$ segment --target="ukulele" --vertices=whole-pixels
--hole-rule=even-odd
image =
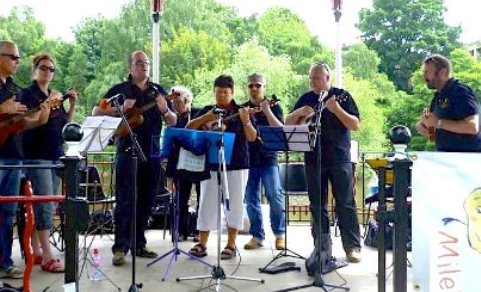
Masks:
[[[334,98],[337,102],[341,103],[347,100],[350,95],[347,91],[344,91],[343,93],[339,95],[335,95]],[[299,124],[305,124],[310,125],[312,117],[316,114],[315,109],[312,113],[303,118],[301,118]],[[321,112],[327,107],[323,103],[322,105]],[[322,99],[322,102],[326,101],[327,96]],[[322,91],[321,94],[322,96]]]
[[[141,107],[134,107],[130,109],[125,112],[125,117],[129,126],[132,128],[136,128],[143,124],[144,120],[143,113],[157,105],[155,100]],[[128,135],[128,131],[127,127],[123,121],[119,126],[114,134],[114,136],[120,137]],[[158,96],[159,92],[155,87],[151,87],[146,94],[154,99]],[[172,91],[169,95],[163,97],[168,101],[171,101],[177,97],[181,94],[179,92]]]
[[[223,130],[225,130],[225,128],[229,121],[233,120],[239,117],[239,112],[238,112],[227,116],[222,119],[223,125]],[[215,120],[208,122],[204,125],[204,129],[209,129],[213,131],[219,131],[219,130],[216,124],[216,120]],[[269,103],[270,107],[276,105],[279,101],[278,97],[274,94],[271,96],[271,100],[267,100]],[[254,114],[258,113],[262,111],[260,107],[253,107],[248,109],[250,114]]]
[[[29,110],[25,113],[20,115],[15,115],[7,119],[0,121],[0,145],[3,145],[9,137],[25,129],[24,118],[36,112],[40,111],[40,106]],[[47,103],[50,108],[53,109],[59,108],[63,100],[54,98],[55,99],[47,99],[42,103]]]

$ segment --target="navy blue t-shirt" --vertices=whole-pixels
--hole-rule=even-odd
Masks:
[[[162,126],[162,116],[156,105],[142,113],[144,120],[140,126],[133,129],[139,143],[148,160],[152,153],[159,153],[160,149],[160,143],[159,138]],[[161,92],[159,94],[168,95],[164,88],[160,85],[149,81],[149,87],[143,91],[129,80],[125,82],[115,85],[105,94],[104,98],[109,98],[122,92],[123,96],[119,98],[119,104],[122,105],[125,99],[136,99],[135,107],[140,108],[145,105],[155,102],[157,96],[157,92]],[[131,145],[130,137],[128,135],[118,138],[117,145],[117,152],[120,153],[125,152]],[[168,103],[170,108],[170,103]]]
[[[462,120],[473,115],[479,114],[479,103],[473,90],[468,86],[453,78],[451,78],[442,90],[437,92],[431,102],[430,109],[439,119],[458,120]],[[438,151],[457,152],[481,152],[481,133],[479,132],[475,135],[453,133],[442,129],[436,130],[436,146]]]
[[[337,163],[345,163],[351,161],[350,153],[351,141],[351,133],[334,114],[326,108],[322,111],[321,122],[321,147],[322,151],[321,162],[322,166],[329,166],[334,165]],[[359,112],[356,104],[351,95],[346,91],[342,89],[332,87],[325,98],[326,101],[336,95],[339,99],[339,104],[346,112],[359,118]],[[319,95],[311,91],[301,96],[295,105],[293,111],[307,105],[315,109],[319,99]],[[316,150],[312,152],[306,152],[305,157],[306,163],[314,162]]]
[[[249,169],[249,149],[248,142],[245,137],[244,132],[243,125],[239,117],[234,119],[229,120],[226,126],[225,132],[235,133],[235,137],[232,156],[231,163],[227,165],[227,170],[232,170]],[[240,107],[233,100],[231,104],[231,109],[227,111],[226,116],[238,113]],[[205,114],[215,106],[207,106],[200,110],[196,117],[199,117]],[[218,164],[209,164],[209,169],[214,171],[218,169]],[[251,116],[251,122],[255,128],[255,122]]]
[[[175,126],[173,127],[178,128],[185,128],[185,127],[190,120],[197,116],[197,113],[201,110],[197,108],[191,108],[190,112],[182,114],[177,115],[177,121]]]
[[[268,151],[264,149],[264,148],[258,139],[254,141],[249,143],[249,150],[250,166],[253,167],[276,165],[278,164],[277,156],[277,152]],[[265,114],[261,111],[260,111],[253,114],[257,126],[269,126],[268,120]],[[270,107],[274,115],[279,121],[283,122],[283,115],[282,108],[278,105],[280,104],[276,104]],[[248,106],[252,108],[256,106],[250,100],[241,106]]]
[[[47,123],[41,126],[25,131],[23,137],[23,145],[24,155],[26,159],[37,159],[56,160],[64,155],[62,129],[67,123],[68,119],[68,115],[63,106],[62,103],[58,109],[51,108],[49,119]],[[33,81],[30,86],[20,91],[20,101],[27,106],[28,110],[38,108],[42,102],[46,100],[48,96],[42,91],[40,89],[37,82]],[[51,90],[49,90],[50,95]]]
[[[0,145],[0,158],[22,159],[21,138],[22,134],[20,133],[14,135],[7,138],[6,142],[2,145]],[[7,77],[4,84],[0,79],[0,103],[2,103],[13,95],[16,95],[16,101],[19,101],[18,88],[13,82],[13,77]]]

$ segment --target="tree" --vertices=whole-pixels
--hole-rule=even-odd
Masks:
[[[278,7],[267,10],[259,19],[259,24],[258,35],[260,44],[268,48],[270,53],[275,56],[284,54],[289,56],[295,71],[300,74],[306,74],[311,64],[315,62],[325,62],[331,65],[334,63],[334,53],[320,43],[317,39],[312,37],[309,30],[304,22],[298,16],[288,9]]]
[[[399,89],[411,90],[410,78],[412,74],[420,65],[422,61],[428,54],[436,52],[446,55],[455,48],[460,46],[458,41],[461,31],[460,27],[451,27],[444,23],[444,9],[443,0],[373,0],[373,10],[365,9],[360,10],[360,22],[358,26],[363,34],[363,38],[369,48],[377,52],[381,59],[380,69],[389,76]]]

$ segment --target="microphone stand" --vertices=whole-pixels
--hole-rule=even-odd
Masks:
[[[136,253],[137,249],[136,245],[137,203],[137,174],[138,158],[142,162],[146,162],[147,159],[139,144],[135,134],[129,124],[123,112],[120,107],[117,97],[110,101],[112,102],[117,109],[117,111],[128,131],[129,135],[132,145],[129,150],[132,158],[131,177],[133,182],[132,189],[131,201],[132,209],[131,236],[131,250],[133,250],[132,255],[132,281],[128,292],[133,292],[140,291],[143,285],[142,283],[136,283]]]
[[[227,181],[226,166],[224,142],[224,133],[222,119],[225,114],[225,110],[214,110],[216,117],[216,123],[219,130],[218,155],[217,182],[218,189],[217,220],[217,265],[212,267],[212,271],[210,275],[205,275],[177,278],[177,282],[185,280],[207,279],[210,278],[215,281],[215,283],[199,290],[209,289],[215,285],[215,291],[221,291],[222,285],[234,289],[226,284],[223,284],[222,281],[228,279],[240,280],[264,283],[264,279],[249,278],[230,275],[226,275],[220,263],[221,247],[221,221],[222,201],[224,201],[225,210],[230,210],[229,201],[228,183]]]
[[[335,289],[341,289],[347,291],[351,289],[348,287],[338,286],[325,283],[322,273],[322,236],[323,232],[322,223],[322,198],[319,201],[319,215],[317,219],[317,229],[318,233],[315,239],[318,250],[317,256],[319,261],[319,266],[314,279],[313,283],[285,289],[278,291],[290,291],[308,288],[311,287],[317,287],[326,292]],[[316,192],[321,196],[322,190],[322,175],[321,166],[322,168],[321,123],[322,113],[325,108],[325,100],[328,94],[327,90],[320,92],[319,100],[315,107],[315,117],[314,132],[315,142],[313,151],[317,152],[315,163],[315,169],[319,171],[317,178],[318,180]],[[326,287],[333,288],[328,291]]]

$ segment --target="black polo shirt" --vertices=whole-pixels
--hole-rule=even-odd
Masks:
[[[180,114],[177,117],[177,122],[175,126],[173,127],[180,128],[185,128],[185,127],[189,121],[195,117],[200,110],[201,109],[195,108],[191,108],[191,110],[190,111],[186,113]]]
[[[351,161],[350,153],[351,141],[351,133],[334,114],[326,108],[322,111],[321,122],[321,147],[322,151],[321,162],[322,166],[331,166],[337,163],[345,163]],[[359,112],[356,104],[351,95],[343,89],[332,87],[329,91],[327,96],[325,99],[326,101],[334,96],[340,97],[339,104],[346,112],[359,118]],[[311,91],[301,96],[295,105],[293,110],[295,110],[306,105],[315,108],[318,103],[319,95]],[[315,163],[315,155],[316,151],[312,152],[307,152],[305,156],[306,163]],[[314,122],[314,116],[312,120]]]
[[[3,145],[0,145],[0,159],[22,159],[21,138],[21,134],[17,134],[9,137]],[[0,103],[2,103],[12,96],[12,95],[16,95],[16,100],[19,101],[18,88],[13,82],[13,77],[7,77],[4,84],[0,79]]]
[[[249,149],[248,142],[245,137],[243,128],[244,128],[240,118],[234,118],[236,119],[229,120],[226,126],[225,132],[235,133],[235,137],[231,162],[227,167],[227,170],[232,170],[249,169]],[[230,109],[225,115],[228,116],[238,113],[240,106],[235,103],[235,101],[232,101],[232,105]],[[199,117],[213,109],[213,105],[207,106],[200,110],[196,117]],[[218,169],[218,164],[209,164],[209,169],[214,171]],[[251,116],[251,122],[255,128],[255,122]]]
[[[133,128],[133,132],[135,133],[139,143],[148,160],[152,153],[159,153],[160,149],[160,143],[159,138],[162,126],[162,115],[155,104],[152,108],[142,113],[144,120],[142,124],[139,127]],[[143,91],[129,80],[125,82],[115,85],[105,94],[105,98],[109,98],[117,94],[121,93],[125,96],[119,98],[119,104],[122,105],[125,99],[136,99],[135,107],[139,108],[145,105],[155,102],[158,92],[164,95],[168,95],[164,88],[160,85],[149,81],[149,85],[147,89]],[[127,135],[122,137],[118,138],[117,145],[117,152],[120,153],[125,152],[131,145],[131,138]],[[170,108],[172,106],[168,103]]]
[[[25,131],[23,137],[23,145],[24,155],[26,159],[37,159],[56,160],[64,155],[62,130],[68,121],[68,115],[63,106],[62,103],[59,108],[51,108],[49,119],[47,123],[41,126]],[[43,92],[40,89],[37,82],[33,81],[30,86],[20,91],[20,101],[27,106],[29,110],[39,108],[40,104],[47,99],[48,96]],[[51,91],[49,88],[48,92],[50,95]]]
[[[277,156],[277,152],[266,151],[258,139],[254,141],[249,143],[249,150],[250,166],[253,167],[276,165],[278,164]],[[260,111],[253,114],[257,126],[269,126],[268,120],[265,114],[261,111]],[[274,115],[279,121],[283,122],[283,114],[282,109],[279,104],[276,104],[270,107]],[[248,106],[252,108],[256,106],[250,100],[241,106]]]
[[[473,115],[479,114],[480,110],[478,101],[474,92],[470,87],[453,78],[452,77],[441,91],[436,92],[431,102],[430,109],[439,119],[458,120],[462,120]],[[453,133],[442,129],[436,130],[436,146],[438,151],[459,152],[481,152],[481,133],[479,132],[475,135]]]

